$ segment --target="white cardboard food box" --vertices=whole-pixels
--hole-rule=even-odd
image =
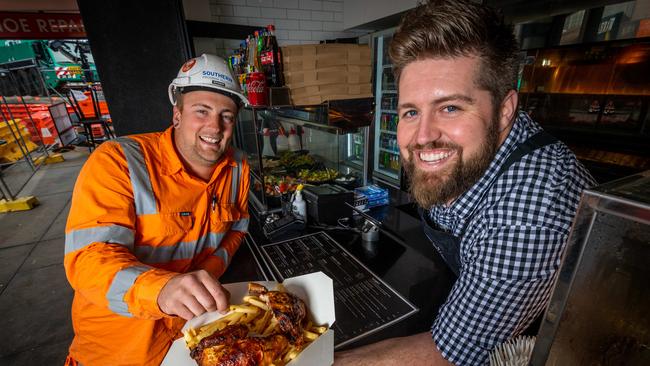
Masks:
[[[334,332],[331,327],[335,321],[333,286],[332,280],[322,272],[318,272],[286,279],[282,282],[286,289],[300,298],[306,303],[314,323],[318,325],[326,325],[330,328],[300,353],[297,358],[286,365],[295,366],[329,366],[333,364]],[[191,358],[184,339],[175,340],[160,366],[196,366],[196,362]],[[231,294],[230,303],[235,304],[243,303],[243,297],[248,294],[248,282],[242,282],[223,285]],[[210,312],[190,320],[184,325],[183,332],[190,327],[196,328],[224,316],[216,312]],[[254,281],[271,290],[276,286],[278,282]]]

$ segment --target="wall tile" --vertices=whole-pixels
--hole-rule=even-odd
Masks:
[[[314,0],[299,0],[299,5],[300,9],[317,10],[322,10],[322,1]]]
[[[332,21],[333,19],[333,14],[335,14],[331,12],[317,11],[311,11],[311,19],[313,20],[328,21]]]
[[[258,7],[244,6],[235,6],[234,9],[234,15],[240,17],[260,17],[260,10]]]
[[[247,0],[246,3],[248,6],[261,7],[273,7],[274,5],[274,1],[272,0]]]
[[[343,10],[343,4],[342,2],[324,1],[323,0],[322,7],[323,5],[323,10],[328,11],[337,11],[342,12]]]
[[[261,8],[260,11],[262,16],[270,18],[280,19],[284,19],[287,18],[287,11],[286,9],[274,8]]]
[[[323,30],[326,31],[342,31],[343,29],[343,24],[340,22],[323,22]]]
[[[310,40],[311,38],[311,32],[309,31],[290,31],[289,33],[289,37],[287,38],[294,40]]]
[[[298,20],[291,20],[278,19],[275,23],[277,29],[290,30],[296,30],[300,29],[300,24]]]
[[[291,19],[306,20],[310,20],[311,18],[311,11],[307,10],[288,9],[287,12],[287,18]]]
[[[300,28],[298,28],[302,30],[306,30],[319,31],[323,29],[323,27],[322,22],[318,21],[314,21],[300,20]]]
[[[274,4],[276,8],[295,9],[299,8],[299,0],[274,0]]]

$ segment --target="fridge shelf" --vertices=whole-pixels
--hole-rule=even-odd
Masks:
[[[395,135],[397,135],[397,133],[398,132],[389,130],[381,129],[379,130],[383,133],[385,133]]]
[[[379,166],[381,169],[378,173],[389,177],[393,179],[397,179],[399,178],[398,171],[390,167],[383,166],[382,162],[381,164],[380,162]]]
[[[399,151],[394,151],[389,149],[381,148],[378,150],[385,152],[396,155],[399,155]]]

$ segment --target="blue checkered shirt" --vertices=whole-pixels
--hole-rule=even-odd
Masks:
[[[540,148],[525,156],[497,178],[497,173],[516,146],[542,128],[522,112],[518,116],[509,134],[482,178],[449,206],[440,205],[430,208],[430,218],[447,232],[461,238],[460,251],[461,271],[446,301],[441,307],[432,327],[433,338],[443,357],[457,365],[486,365],[489,352],[497,345],[522,332],[542,313],[548,303],[574,216],[583,190],[595,184],[594,180],[565,144],[560,142]]]

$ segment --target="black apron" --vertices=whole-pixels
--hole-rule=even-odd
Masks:
[[[461,237],[457,237],[440,229],[438,225],[431,221],[429,215],[420,208],[419,210],[422,221],[425,234],[430,241],[447,264],[457,277],[459,276],[461,267],[460,258],[460,251]],[[492,186],[505,171],[513,164],[519,161],[525,156],[538,149],[551,144],[558,142],[556,138],[544,131],[540,131],[523,142],[518,145],[514,151],[510,154],[493,180],[491,185],[484,191],[482,199],[483,199]],[[530,329],[535,327],[535,334],[541,318],[538,318],[524,333],[529,333]],[[469,215],[467,223],[471,222],[475,212]]]

